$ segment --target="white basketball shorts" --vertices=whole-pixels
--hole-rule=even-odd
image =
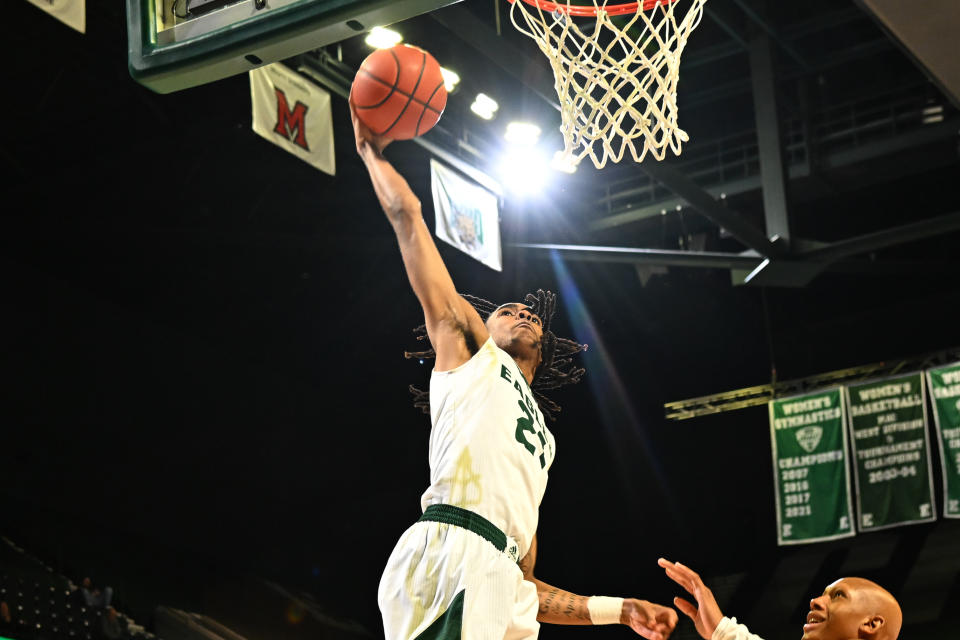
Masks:
[[[536,619],[539,604],[535,584],[525,580],[517,564],[483,537],[466,529],[445,523],[418,521],[405,531],[392,552],[380,582],[378,600],[383,619],[386,640],[532,640],[538,637],[539,625]]]

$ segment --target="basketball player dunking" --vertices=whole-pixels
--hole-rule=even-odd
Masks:
[[[373,135],[359,120],[351,106],[357,150],[369,172],[376,195],[396,235],[409,282],[422,307],[426,329],[436,360],[430,383],[430,485],[422,497],[423,516],[402,535],[389,560],[380,583],[379,600],[387,640],[438,639],[493,640],[537,638],[540,622],[559,624],[625,624],[649,640],[666,640],[678,621],[674,609],[632,598],[585,597],[552,586],[534,577],[538,512],[555,446],[535,398],[536,376],[552,361],[559,341],[545,326],[552,315],[553,299],[540,292],[541,305],[510,303],[494,307],[484,320],[471,302],[458,293],[424,221],[419,200],[381,152],[391,140]],[[470,477],[470,487],[464,486],[463,477]]]

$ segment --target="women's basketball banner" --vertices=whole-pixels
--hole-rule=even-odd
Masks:
[[[776,400],[769,403],[770,428],[774,470],[778,536],[778,544],[785,545],[816,542],[854,536],[851,506],[847,445],[844,426],[844,408],[840,389],[836,388],[808,395]]]
[[[939,440],[940,454],[944,485],[944,518],[960,518],[960,362],[927,371],[927,378],[931,394],[936,428]]]
[[[927,426],[924,377],[920,371],[912,374],[877,380],[846,387],[850,434],[855,465],[856,496],[860,531],[871,531],[895,526],[935,520],[932,470],[930,463],[930,446]]]
[[[494,270],[502,271],[502,264],[498,201],[497,196],[478,184],[463,177],[459,173],[432,159],[430,163],[433,201],[435,210],[435,232],[438,237]]]
[[[316,168],[330,175],[335,175],[335,156],[330,94],[279,62],[249,71],[252,108],[252,128],[259,135]]]

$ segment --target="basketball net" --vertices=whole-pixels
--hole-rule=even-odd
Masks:
[[[608,6],[607,0],[593,0],[593,5],[571,5],[569,0],[552,3],[539,0],[512,0],[511,19],[517,30],[535,40],[552,65],[561,111],[565,162],[572,167],[588,156],[599,170],[609,161],[620,162],[628,149],[635,162],[641,162],[649,152],[656,160],[662,160],[668,148],[678,155],[689,136],[678,127],[676,92],[681,54],[689,36],[702,20],[704,0],[650,0],[635,3],[637,10],[622,4]],[[682,17],[676,5],[688,5]]]

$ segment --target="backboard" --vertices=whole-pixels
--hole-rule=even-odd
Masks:
[[[460,0],[127,0],[128,64],[132,78],[159,93],[168,93],[222,79],[338,41],[379,26],[389,24],[454,3]]]

